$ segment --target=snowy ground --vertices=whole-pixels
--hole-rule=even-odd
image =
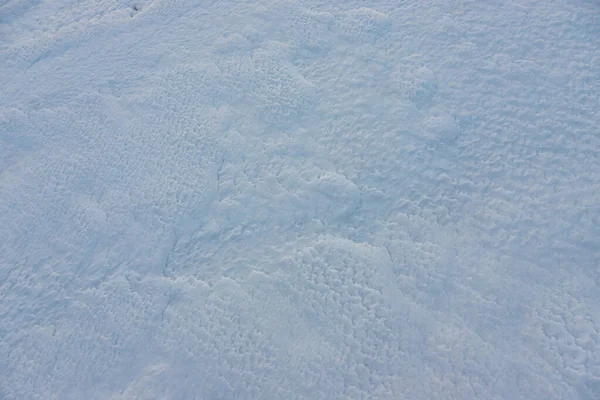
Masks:
[[[600,399],[600,4],[595,0],[349,1],[1,0],[0,5],[0,399]]]

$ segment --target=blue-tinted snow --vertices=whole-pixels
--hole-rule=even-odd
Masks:
[[[9,0],[0,4],[0,399],[600,399],[600,6],[595,1],[405,1],[144,1]]]

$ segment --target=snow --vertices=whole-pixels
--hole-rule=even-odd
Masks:
[[[594,1],[321,1],[55,0],[7,1],[0,4],[0,351],[0,399],[574,399],[600,399],[600,6]]]

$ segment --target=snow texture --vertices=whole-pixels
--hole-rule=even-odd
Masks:
[[[600,400],[600,4],[595,0],[373,1],[3,0],[0,11],[0,399],[545,399]]]

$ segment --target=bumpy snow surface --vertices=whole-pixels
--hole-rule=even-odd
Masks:
[[[67,0],[3,0],[0,4],[0,399],[182,399],[600,399],[600,4],[594,0],[283,1]]]

